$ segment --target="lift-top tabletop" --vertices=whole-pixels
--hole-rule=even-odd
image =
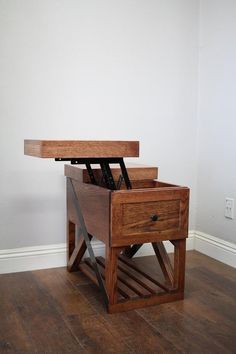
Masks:
[[[24,154],[27,155],[43,158],[89,158],[124,157],[139,157],[139,141],[109,141],[81,140],[24,140]]]

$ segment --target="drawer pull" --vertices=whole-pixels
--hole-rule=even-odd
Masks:
[[[158,219],[158,215],[156,214],[152,214],[150,217],[152,221],[157,221]]]

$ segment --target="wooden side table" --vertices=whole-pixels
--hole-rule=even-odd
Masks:
[[[122,157],[133,156],[138,156],[138,142],[127,142],[35,141],[25,141],[25,154],[40,157],[52,157],[59,161],[70,161],[73,165],[65,165],[65,174],[67,178],[67,233],[68,255],[68,271],[81,270],[99,286],[109,313],[117,312],[183,299],[184,293],[186,239],[188,235],[188,216],[189,192],[188,188],[157,181],[157,168],[142,166],[130,166],[126,168]],[[164,276],[164,281],[157,280],[144,269],[139,269],[132,258],[144,243],[151,243]],[[105,257],[95,257],[91,243],[93,236],[105,244]],[[172,265],[164,246],[166,239],[174,245],[174,262]],[[89,253],[89,259],[83,259],[86,249]],[[76,166],[84,164],[86,169]]]

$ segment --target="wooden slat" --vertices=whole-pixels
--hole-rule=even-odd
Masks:
[[[120,260],[128,266],[133,269],[147,279],[162,289],[168,292],[172,290],[167,286],[163,284],[162,284],[155,279],[154,279],[149,275],[147,274],[139,268],[130,260],[126,257],[121,255],[120,257],[119,255],[119,260]]]
[[[24,151],[25,155],[27,155],[44,158],[75,158],[104,157],[139,157],[139,141],[95,141],[67,140],[24,140]]]
[[[130,277],[128,272],[127,272],[119,266],[119,262],[118,265],[118,277],[117,275],[118,281],[118,287],[119,287],[121,283],[125,284],[127,288],[131,289],[134,293],[141,297],[149,296],[150,294],[150,292],[145,289],[147,288],[140,286],[140,284],[134,278]],[[105,259],[102,257],[97,257],[97,262],[105,267]]]
[[[120,301],[121,297],[127,299],[132,299],[137,298],[137,294],[133,292],[130,288],[123,284],[119,282],[118,281],[118,285],[117,289],[118,293],[118,298]],[[79,267],[84,273],[84,274],[88,275],[91,280],[97,285],[98,285],[97,279],[94,272],[93,267],[91,263],[90,259],[86,258],[82,264],[82,265],[83,266]],[[98,261],[97,257],[96,259],[97,259],[100,272],[103,279],[105,280],[105,265]]]
[[[169,294],[165,293],[151,296],[151,297],[147,299],[143,298],[139,298],[136,300],[127,300],[129,301],[122,302],[115,304],[109,304],[109,305],[108,309],[109,313],[114,313],[131,310],[149,306],[151,306],[168,302],[174,302],[172,301],[182,300],[184,297],[184,293],[179,292],[177,293]]]
[[[130,299],[135,298],[137,297],[135,293],[128,288],[127,287],[127,286],[123,284],[118,282],[117,291],[118,291],[118,295],[120,295],[124,298],[126,299]],[[104,280],[105,280],[105,261],[103,258],[104,262],[100,262],[99,259],[101,257],[96,257],[96,259],[98,263],[99,269]],[[92,265],[89,259],[85,260],[88,262],[90,262],[90,267],[92,267]],[[119,300],[119,296],[118,297]]]
[[[121,261],[118,266],[118,269],[122,271],[124,273],[129,276],[129,278],[133,280],[139,284],[140,285],[141,285],[145,292],[145,295],[155,294],[158,292],[159,288],[155,291],[153,288],[156,286],[153,284],[149,285],[150,281],[139,273],[139,275],[137,276],[133,273],[135,273],[133,269],[129,267],[127,267],[124,263],[122,266]]]

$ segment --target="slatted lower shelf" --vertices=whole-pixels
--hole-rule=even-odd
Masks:
[[[123,255],[118,258],[117,276],[118,280],[117,287],[118,301],[121,302],[128,300],[134,300],[142,298],[147,298],[151,297],[155,295],[159,295],[168,293],[172,293],[176,289],[171,288],[166,285],[161,283],[153,278],[142,270],[131,260]],[[92,281],[98,285],[97,279],[94,272],[92,264],[89,258],[87,258],[79,265],[79,269],[89,277]],[[97,257],[96,260],[103,279],[105,279],[105,259],[102,257]]]

